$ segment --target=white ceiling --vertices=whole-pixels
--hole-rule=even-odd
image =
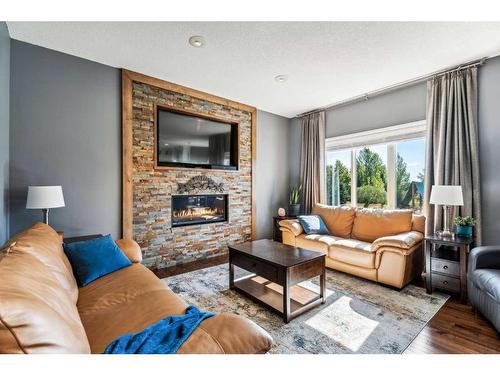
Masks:
[[[289,117],[314,108],[326,105],[476,58],[500,53],[500,23],[444,22],[320,22],[160,22],[81,23],[77,22],[8,22],[11,38],[60,51],[119,68],[125,68],[255,106],[263,110]],[[203,35],[208,43],[204,48],[193,48],[187,43],[191,35]],[[280,74],[289,75],[286,83],[276,83],[274,77]]]

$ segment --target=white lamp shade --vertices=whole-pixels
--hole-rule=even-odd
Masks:
[[[26,209],[46,209],[51,208],[64,207],[65,205],[63,194],[61,186],[29,186],[27,200]]]
[[[462,189],[460,185],[433,185],[431,191],[429,203],[434,204],[450,206],[463,206],[463,196]]]

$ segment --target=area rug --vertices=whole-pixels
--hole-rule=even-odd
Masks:
[[[326,274],[327,298],[326,303],[315,308],[285,324],[280,316],[228,287],[228,265],[224,264],[163,279],[166,284],[189,303],[203,310],[217,313],[224,312],[231,312],[248,318],[269,332],[275,343],[270,352],[282,354],[303,353],[323,353],[394,354],[403,352],[425,325],[438,311],[448,299],[447,295],[438,293],[426,294],[425,289],[414,285],[409,285],[400,291],[336,271],[328,270]],[[312,290],[319,291],[319,279],[299,284]],[[236,269],[237,276],[243,275],[246,271]]]

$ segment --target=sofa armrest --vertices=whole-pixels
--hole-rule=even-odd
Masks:
[[[379,238],[374,241],[372,245],[372,250],[377,251],[383,247],[388,247],[400,249],[404,252],[411,249],[416,245],[423,240],[424,237],[422,233],[418,231],[410,231],[391,236],[387,236]]]
[[[248,319],[231,313],[221,313],[203,321],[198,328],[179,349],[178,353],[190,354],[213,353],[214,341],[219,349],[216,353],[223,354],[257,354],[266,353],[271,347],[273,343],[273,339],[266,331],[256,324]]]
[[[115,242],[118,246],[132,263],[141,263],[142,261],[142,251],[138,243],[133,240],[129,239],[120,239]]]
[[[486,268],[500,269],[500,246],[482,246],[474,248],[470,253],[469,258],[469,273],[477,269]]]
[[[290,231],[294,236],[298,236],[302,233],[304,232],[303,228],[299,222],[298,220],[283,220],[279,221],[280,230],[284,231],[282,230],[284,229]]]

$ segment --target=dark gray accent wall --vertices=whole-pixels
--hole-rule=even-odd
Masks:
[[[500,58],[489,59],[479,70],[478,77],[479,101],[478,121],[479,133],[480,167],[481,175],[483,245],[496,245],[500,244],[500,176],[498,165],[500,160]]]
[[[257,110],[257,148],[256,189],[256,202],[257,238],[271,238],[272,232],[272,216],[277,215],[277,211],[279,207],[287,207],[287,200],[289,183],[288,178],[289,162],[288,164],[289,130],[289,119],[263,111]]]
[[[13,40],[11,51],[12,64],[10,158],[11,188],[10,194],[11,214],[11,235],[41,220],[41,212],[24,209],[28,185],[62,185],[67,207],[51,210],[50,225],[70,236],[97,233],[110,233],[116,238],[121,235],[121,103],[120,71],[114,68],[44,48]],[[288,155],[289,119],[262,111],[257,113],[257,238],[271,238],[272,217],[280,206],[285,206],[288,193]]]
[[[62,185],[67,207],[51,210],[50,221],[52,226],[70,236],[98,233],[111,233],[115,238],[121,235],[121,77],[118,69],[18,41],[11,40],[10,153],[10,233],[15,233],[41,220],[41,211],[25,209],[27,189],[28,185]]]
[[[9,123],[10,119],[9,114],[10,70],[10,39],[7,26],[5,22],[0,22],[0,246],[5,242],[8,237],[9,232],[8,213],[9,166]]]

